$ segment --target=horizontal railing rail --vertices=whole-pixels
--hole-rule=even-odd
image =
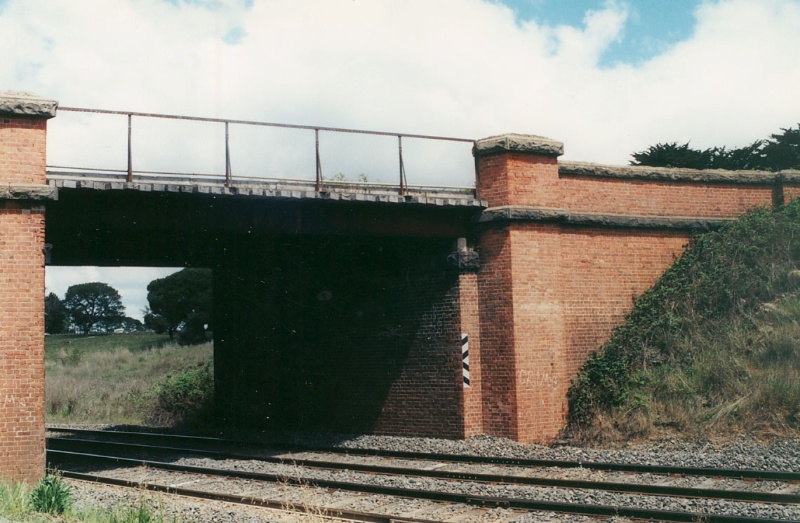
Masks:
[[[69,107],[59,107],[59,111],[122,116],[127,117],[127,169],[90,168],[71,166],[48,166],[49,170],[61,169],[60,175],[85,172],[105,173],[116,176],[122,174],[126,182],[132,183],[135,175],[148,178],[157,176],[170,177],[188,177],[201,181],[211,181],[222,180],[225,186],[229,188],[237,181],[289,180],[285,178],[270,178],[234,175],[231,164],[231,149],[229,129],[231,125],[253,126],[313,131],[315,143],[315,167],[314,186],[316,192],[323,192],[332,187],[353,186],[360,182],[323,179],[320,149],[320,132],[343,133],[397,138],[398,164],[398,184],[380,184],[361,182],[363,185],[392,187],[397,189],[400,195],[407,195],[410,189],[463,190],[469,187],[463,187],[432,185],[409,185],[407,180],[403,150],[403,139],[414,139],[475,144],[475,139],[443,136],[343,128],[323,126],[303,125],[235,119],[228,119],[153,113]],[[143,170],[134,170],[133,123],[134,117],[140,118],[164,119],[223,124],[224,130],[225,174]],[[477,162],[475,162],[475,170],[473,182],[477,180]]]

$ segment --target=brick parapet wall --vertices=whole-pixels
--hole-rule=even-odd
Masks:
[[[773,192],[772,185],[742,185],[699,182],[630,180],[619,179],[576,177],[570,176],[559,178],[562,202],[569,210],[581,212],[642,215],[668,217],[700,217],[709,218],[734,217],[748,209],[760,205],[771,205]]]
[[[558,149],[538,149],[539,137],[529,140],[515,135],[509,148],[503,150],[503,140],[491,139],[488,148],[477,142],[478,194],[490,204],[477,223],[482,266],[479,274],[481,341],[483,367],[483,419],[486,432],[523,441],[549,441],[556,437],[566,421],[566,394],[572,378],[592,351],[602,344],[632,305],[632,298],[646,291],[684,248],[691,230],[714,227],[755,206],[768,206],[800,195],[800,173],[740,173],[596,166],[556,161]]]

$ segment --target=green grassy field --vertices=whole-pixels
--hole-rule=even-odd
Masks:
[[[107,351],[122,348],[134,352],[148,350],[166,345],[170,343],[169,337],[165,335],[160,335],[153,333],[136,333],[134,334],[118,334],[83,336],[79,335],[48,335],[45,339],[45,358],[51,360],[55,358],[64,357],[62,353]]]
[[[212,375],[213,348],[211,343],[193,346],[180,346],[170,342],[167,336],[143,333],[83,337],[70,335],[47,336],[45,342],[46,400],[46,422],[51,423],[72,423],[170,425],[179,420],[168,411],[179,399],[166,397],[174,393],[176,379],[181,387],[202,387],[203,391],[190,391],[194,403],[198,403],[198,394],[208,395],[209,381]]]

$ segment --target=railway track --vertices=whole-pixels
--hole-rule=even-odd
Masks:
[[[361,506],[358,496],[388,496],[390,506],[411,499],[437,504],[457,505],[475,512],[473,520],[480,521],[480,513],[499,521],[525,521],[525,514],[534,511],[666,521],[796,521],[800,512],[800,472],[642,466],[613,463],[582,463],[451,455],[299,448],[274,450],[235,440],[189,436],[56,429],[72,435],[48,439],[48,460],[68,477],[88,473],[73,469],[73,464],[115,470],[110,480],[132,484],[146,480],[150,487],[167,490],[179,488],[174,485],[219,480],[311,488],[324,492],[343,492],[355,497],[350,505]],[[340,501],[325,501],[327,509],[358,513],[360,518],[383,518],[387,521],[439,521],[435,507],[428,511],[435,519],[402,517],[342,508]],[[193,478],[154,483],[150,474],[185,474]],[[277,502],[254,496],[245,496],[250,504],[273,506]],[[360,519],[353,517],[357,521],[385,521],[380,519]]]

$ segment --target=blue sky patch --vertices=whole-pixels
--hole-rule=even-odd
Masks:
[[[694,11],[702,0],[632,0],[618,3],[628,8],[628,17],[619,42],[612,43],[602,56],[600,62],[600,66],[612,66],[619,63],[638,65],[666,51],[679,42],[691,37],[695,26]],[[583,27],[583,20],[587,11],[603,9],[607,4],[607,0],[496,0],[500,3],[512,8],[521,22],[533,19],[539,24],[552,26],[563,25]]]
[[[240,27],[235,27],[230,30],[223,36],[223,40],[226,44],[233,45],[240,43],[246,34],[244,30]]]

